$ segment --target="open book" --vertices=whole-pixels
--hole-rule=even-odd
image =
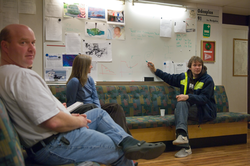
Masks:
[[[68,107],[67,106],[67,111],[71,112],[80,106],[84,104],[83,102],[75,102],[75,103],[71,105]]]

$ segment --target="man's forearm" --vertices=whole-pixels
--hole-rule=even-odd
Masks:
[[[65,132],[69,131],[82,127],[86,127],[87,125],[87,123],[84,117],[82,116],[73,116],[68,114],[61,111],[58,114],[51,118],[41,124],[41,126],[54,131],[59,132]]]

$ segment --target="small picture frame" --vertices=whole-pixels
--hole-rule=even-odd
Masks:
[[[215,62],[215,41],[208,41],[202,40],[201,43],[201,57],[204,62]]]

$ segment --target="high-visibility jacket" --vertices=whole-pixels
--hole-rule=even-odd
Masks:
[[[194,89],[193,94],[189,94],[188,91],[190,79],[188,76],[188,72],[192,72],[189,69],[186,73],[176,74],[171,74],[164,72],[159,69],[157,69],[155,73],[155,75],[162,79],[165,82],[172,86],[180,88],[180,94],[188,95],[189,97],[186,101],[190,103],[190,105],[196,104],[198,109],[198,113],[199,121],[200,123],[206,121],[212,120],[217,117],[216,116],[216,110],[217,110],[215,101],[214,96],[214,83],[212,77],[205,71],[203,75],[199,77],[194,87]]]

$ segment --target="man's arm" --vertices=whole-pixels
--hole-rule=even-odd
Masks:
[[[79,115],[73,115],[73,116],[68,114],[61,111],[60,112],[51,118],[47,120],[40,124],[42,128],[43,127],[49,129],[53,131],[60,132],[66,132],[79,128],[83,127],[87,127],[88,128],[87,124],[92,122],[88,119],[87,118],[85,114]]]
[[[199,95],[195,94],[188,94],[189,96],[188,100],[186,100],[193,104],[197,104],[202,105],[208,104],[207,103],[210,98],[210,97],[214,95],[214,83],[211,77],[210,79],[209,79],[205,82],[200,94]]]

